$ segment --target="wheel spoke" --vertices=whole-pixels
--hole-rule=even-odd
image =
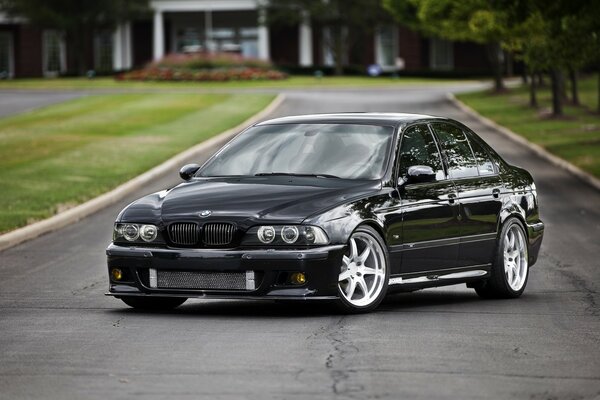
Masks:
[[[345,255],[344,254],[342,258],[343,266],[347,267],[351,262],[350,258],[349,258]]]
[[[362,252],[358,258],[359,261],[363,263],[364,263],[369,256],[371,251],[370,247],[367,246],[363,252]]]
[[[349,255],[350,260],[355,260],[357,256],[357,249],[356,240],[352,238],[350,240],[350,257]]]
[[[356,288],[356,283],[354,279],[350,279],[346,288],[346,292],[345,290],[346,296],[350,299],[352,299],[353,296]]]
[[[361,271],[363,275],[379,275],[380,273],[380,271],[374,268],[369,268],[371,267],[364,266]]]
[[[362,277],[358,278],[356,283],[359,288],[360,288],[364,296],[365,297],[369,296],[369,292],[368,287],[364,278],[364,277],[360,276]]]
[[[352,275],[351,271],[347,270],[342,272],[341,272],[339,276],[339,282],[342,282],[347,280],[350,279],[351,275]]]

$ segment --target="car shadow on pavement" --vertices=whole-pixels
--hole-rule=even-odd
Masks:
[[[274,317],[289,318],[342,315],[332,302],[314,302],[310,301],[300,302],[289,302],[253,300],[191,300],[173,310],[162,310],[152,311],[132,309],[124,305],[109,311],[113,313],[131,315],[148,315],[155,314],[179,317],[217,316],[247,318],[270,318]],[[466,312],[473,311],[473,303],[483,304],[489,302],[480,299],[473,291],[442,291],[433,289],[408,293],[390,294],[373,313],[383,312],[387,313],[396,312],[437,311],[441,305],[445,308],[450,307],[458,311],[462,310]]]

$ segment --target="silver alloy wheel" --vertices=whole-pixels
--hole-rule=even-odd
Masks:
[[[358,231],[354,233],[349,241],[349,255],[344,255],[338,282],[341,295],[352,305],[358,307],[368,306],[377,299],[384,287],[387,267],[385,255],[383,249],[377,240],[367,233]]]
[[[518,225],[514,224],[508,230],[504,238],[504,270],[508,284],[512,290],[517,292],[522,289],[526,281],[528,270],[528,260],[526,240],[523,232]]]

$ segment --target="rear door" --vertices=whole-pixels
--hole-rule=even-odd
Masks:
[[[440,142],[450,178],[454,181],[457,190],[460,207],[460,242],[458,260],[458,266],[471,266],[491,263],[494,250],[499,213],[502,203],[500,196],[503,184],[496,167],[477,137],[472,133],[456,125],[448,123],[435,123],[431,125]]]
[[[435,182],[405,184],[400,191],[403,219],[401,269],[402,273],[422,272],[455,267],[457,263],[459,238],[459,229],[458,222],[459,208],[456,199],[457,195],[454,183],[448,178],[444,169],[438,147],[427,125],[423,124],[407,128],[403,134],[400,150],[399,168],[398,177],[406,177],[409,166],[422,165],[430,166],[437,173]]]

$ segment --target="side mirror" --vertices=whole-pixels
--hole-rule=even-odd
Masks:
[[[436,179],[436,174],[431,167],[427,166],[420,165],[416,165],[408,168],[407,176],[400,179],[398,184],[401,186],[412,183],[417,183],[434,182]]]
[[[179,174],[181,178],[185,181],[189,181],[194,175],[198,170],[201,166],[197,164],[187,164],[180,169]]]

